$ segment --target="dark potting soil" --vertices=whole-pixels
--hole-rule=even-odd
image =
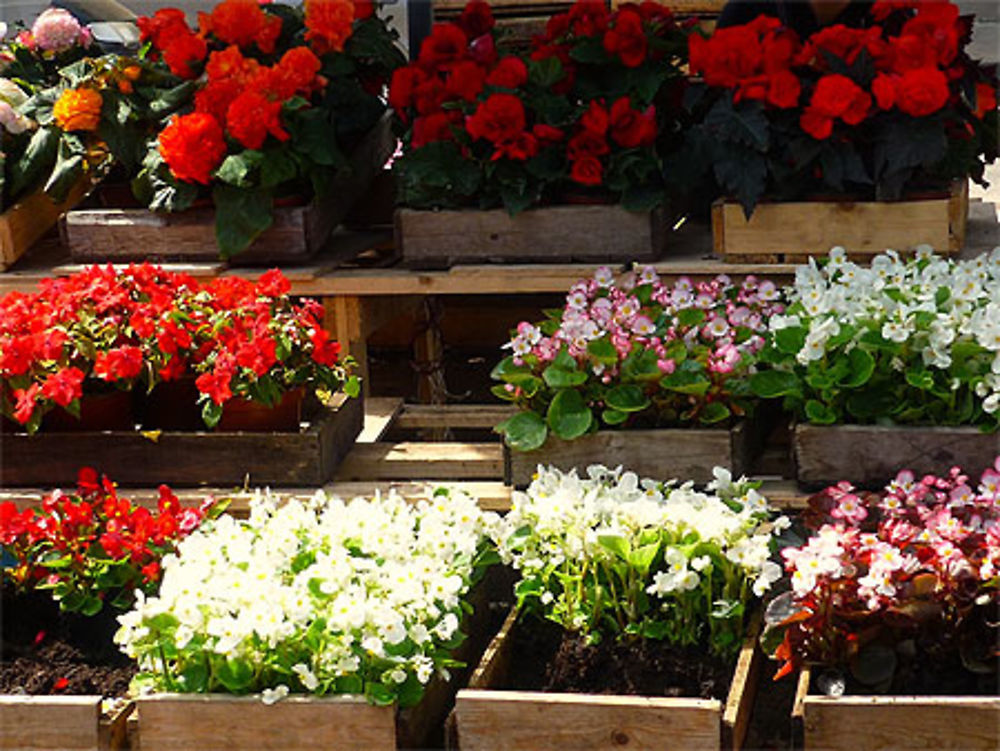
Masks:
[[[536,691],[697,698],[726,700],[735,664],[709,655],[699,648],[677,648],[662,642],[647,640],[620,642],[608,639],[593,646],[574,634],[565,633],[556,623],[532,621],[513,630],[511,667],[504,688]]]
[[[0,602],[2,609],[0,640],[0,693],[25,693],[33,695],[69,695],[96,694],[111,697],[124,695],[136,670],[133,661],[119,651],[112,638],[117,629],[116,614],[109,609],[91,617],[62,612],[46,592],[17,596],[5,591]]]

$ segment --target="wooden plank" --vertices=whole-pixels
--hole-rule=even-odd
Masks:
[[[446,477],[456,479],[500,479],[503,475],[503,452],[499,443],[465,443],[447,442],[425,443],[413,442],[385,443],[357,444],[341,465],[336,474],[336,481],[365,480],[414,480]]]
[[[413,501],[427,497],[428,490],[437,487],[449,487],[466,493],[477,500],[479,507],[486,511],[505,512],[510,509],[511,495],[511,488],[500,481],[476,481],[443,478],[415,481],[336,481],[323,487],[327,492],[346,499],[359,496],[370,497],[377,492],[385,494],[393,490],[407,499]]]
[[[421,266],[465,263],[562,260],[624,262],[659,259],[666,242],[665,216],[661,210],[649,212],[630,212],[617,205],[572,205],[532,209],[511,217],[505,209],[422,211],[400,208],[396,213],[396,244],[405,262]]]
[[[963,216],[967,216],[968,198],[968,183],[957,182],[950,195],[938,198],[889,202],[810,201],[758,204],[749,221],[745,218],[742,207],[734,202],[718,202],[713,208],[713,229],[718,233],[715,239],[716,252],[728,260],[757,256],[770,253],[779,254],[787,261],[802,260],[810,256],[825,256],[833,246],[842,246],[852,255],[875,255],[889,248],[903,252],[912,250],[925,243],[946,254],[959,251],[964,237]]]
[[[472,404],[424,405],[414,404],[407,404],[397,419],[395,426],[401,429],[432,428],[474,429],[479,428],[492,428],[499,423],[517,413],[516,408],[506,405]]]
[[[662,0],[661,4],[666,6],[676,14],[683,15],[719,15],[728,0]],[[615,9],[623,5],[628,4],[634,0],[612,0],[612,8]]]
[[[5,487],[31,485],[74,485],[80,466],[92,466],[124,485],[154,486],[162,482],[177,486],[210,484],[241,486],[247,481],[254,485],[289,486],[320,485],[331,477],[336,467],[348,452],[360,430],[363,417],[361,400],[351,398],[338,411],[326,410],[307,428],[297,433],[143,432],[136,431],[16,434],[3,435],[3,460],[0,464],[0,485]]]
[[[67,751],[100,751],[99,725],[101,696],[38,696],[0,695],[0,749],[24,751],[49,751],[56,749]]]
[[[139,260],[216,260],[219,256],[215,235],[215,208],[208,206],[174,213],[124,208],[89,209],[69,212],[64,223],[64,239],[73,260],[80,262]],[[349,167],[337,174],[329,191],[323,196],[317,196],[306,206],[274,207],[273,224],[258,237],[249,248],[230,260],[234,264],[253,264],[302,261],[310,258],[326,245],[336,227],[379,172],[393,151],[395,140],[391,132],[391,115],[387,112],[362,140],[352,154]],[[357,252],[347,247],[344,252]]]
[[[972,427],[894,427],[850,425],[824,426],[797,424],[793,433],[793,451],[798,482],[805,487],[817,488],[849,479],[855,486],[876,489],[882,487],[902,469],[911,469],[919,477],[927,473],[946,474],[952,466],[959,466],[975,478],[1000,455],[1000,434],[985,434]]]
[[[738,751],[742,748],[750,720],[757,688],[757,681],[763,659],[758,643],[762,621],[761,613],[757,612],[750,621],[748,631],[738,657],[729,693],[724,708],[722,722],[722,749],[732,751]]]
[[[976,751],[996,751],[1000,746],[1000,697],[973,697],[861,696],[830,698],[809,695],[803,702],[805,750],[820,749],[824,751],[887,751],[900,748]]]
[[[41,189],[21,199],[0,215],[0,271],[6,270],[20,258],[47,232],[56,224],[60,216],[80,202],[93,189],[93,183],[90,175],[85,175],[76,182],[63,202],[57,204]]]
[[[741,421],[731,430],[715,429],[608,430],[586,435],[570,442],[550,437],[540,449],[530,452],[513,451],[505,446],[506,480],[516,486],[528,485],[540,464],[551,465],[564,470],[576,469],[583,473],[590,464],[600,463],[612,468],[621,465],[643,477],[665,480],[675,478],[681,481],[708,482],[713,479],[712,468],[716,466],[729,467],[737,477],[748,470],[747,429]]]
[[[139,738],[142,751],[174,751],[178,749],[197,749],[201,751],[243,751],[250,748],[260,751],[314,751],[318,749],[336,749],[340,751],[394,751],[396,747],[395,713],[392,707],[375,707],[358,697],[290,697],[271,705],[264,705],[258,696],[166,694],[143,696],[137,700],[139,711]]]
[[[365,410],[363,427],[357,438],[356,443],[374,443],[382,440],[397,420],[404,408],[404,403],[402,399],[395,397],[370,397],[365,400]]]

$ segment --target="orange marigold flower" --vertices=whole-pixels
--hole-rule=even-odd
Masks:
[[[53,116],[58,127],[65,131],[95,131],[99,124],[102,105],[103,101],[100,93],[92,89],[81,88],[79,89],[67,89],[60,96],[53,108]]]
[[[209,114],[197,112],[174,117],[159,135],[159,151],[175,178],[183,181],[207,184],[211,181],[211,172],[220,165],[227,151],[222,128],[218,121]]]
[[[254,43],[266,55],[274,51],[276,41],[281,32],[282,24],[280,17],[269,14],[262,10],[257,0],[224,0],[208,14],[199,13],[199,24],[202,34],[210,33],[223,42],[245,48]]]
[[[271,101],[256,91],[245,91],[232,101],[228,109],[226,119],[226,126],[230,135],[248,149],[260,149],[269,133],[279,140],[286,141],[290,135],[283,129],[280,117],[282,103],[277,101]]]
[[[305,24],[307,29],[306,38],[318,54],[322,55],[332,51],[341,52],[352,31],[352,27],[355,14],[353,0],[305,0]]]

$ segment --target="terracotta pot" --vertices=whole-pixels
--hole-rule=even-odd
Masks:
[[[232,399],[225,404],[221,420],[215,429],[220,432],[295,432],[299,431],[305,389],[301,387],[284,393],[282,398],[274,407],[269,407],[259,402],[238,398]]]
[[[98,394],[84,394],[80,401],[80,415],[79,419],[59,406],[45,415],[42,421],[41,430],[50,432],[132,431],[136,425],[131,392],[116,390]]]
[[[206,430],[198,401],[199,394],[194,377],[183,377],[178,379],[159,383],[147,396],[141,421],[144,428],[151,430],[182,431],[190,432]]]

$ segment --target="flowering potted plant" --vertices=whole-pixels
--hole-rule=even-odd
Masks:
[[[219,515],[225,506],[208,500],[199,508],[182,508],[170,489],[162,485],[155,512],[119,496],[113,483],[88,468],[79,472],[78,489],[71,493],[54,492],[43,499],[41,507],[19,510],[14,502],[0,502],[0,544],[11,561],[3,566],[3,658],[0,665],[0,739],[7,748],[66,748],[90,740],[91,748],[98,748],[98,733],[122,737],[132,705],[124,699],[134,668],[114,650],[115,615],[131,607],[136,591],[153,593],[161,577],[160,563],[182,539],[206,519]],[[100,712],[104,696],[116,699],[114,705]]]
[[[248,468],[264,483],[325,482],[361,428],[362,410],[357,400],[332,402],[360,394],[350,358],[340,361],[339,346],[322,327],[323,308],[313,300],[295,301],[289,296],[290,284],[278,269],[263,273],[257,281],[222,276],[202,285],[188,276],[141,264],[120,270],[96,266],[65,278],[43,280],[36,294],[11,293],[0,300],[0,395],[6,431],[25,430],[5,437],[5,460],[0,471],[4,484],[31,484],[54,474],[64,477],[83,461],[110,470],[124,482],[240,482]],[[248,464],[213,466],[209,459],[234,450],[236,441]],[[303,402],[319,393],[327,406],[305,413]],[[109,431],[96,443],[92,435],[65,436],[58,431]],[[199,426],[219,429],[216,434],[194,432]]]
[[[359,181],[372,179],[392,152],[387,125],[376,128],[386,109],[381,92],[393,68],[405,61],[394,43],[396,35],[375,12],[375,4],[364,0],[307,0],[301,8],[243,0],[223,0],[209,13],[201,13],[197,30],[189,29],[183,11],[169,7],[138,21],[148,52],[146,66],[150,85],[135,88],[133,105],[149,130],[132,186],[138,200],[157,213],[155,221],[145,212],[107,211],[73,215],[69,220],[69,244],[78,257],[203,256],[214,244],[225,259],[253,248],[253,261],[307,257],[321,248],[365,185],[343,182],[350,173]],[[106,229],[106,224],[126,222],[136,233]],[[196,209],[210,201],[212,209]],[[348,158],[358,148],[357,160]]]
[[[782,398],[786,409],[798,418],[793,444],[799,481],[810,486],[829,484],[846,475],[865,487],[878,487],[892,477],[898,466],[909,466],[920,473],[943,472],[957,461],[989,463],[1000,450],[996,433],[1000,423],[1000,337],[996,300],[1000,289],[1000,250],[966,262],[935,258],[926,247],[908,262],[891,252],[875,257],[867,268],[847,260],[841,248],[831,252],[827,264],[799,266],[786,315],[772,316],[767,342],[759,357],[764,366],[749,379],[752,391],[762,398]]]
[[[583,0],[548,21],[546,33],[535,38],[530,55],[498,53],[493,18],[486,2],[473,0],[455,22],[435,24],[416,61],[394,72],[389,100],[406,129],[402,156],[393,163],[399,177],[400,202],[406,207],[397,214],[397,232],[404,257],[420,261],[486,258],[551,260],[555,257],[635,259],[657,257],[665,237],[664,230],[651,220],[650,212],[665,201],[656,142],[668,139],[681,84],[680,67],[686,36],[665,6],[650,2],[609,11],[603,1]],[[565,206],[579,200],[612,206]],[[450,247],[446,234],[462,239]]]
[[[735,718],[750,709],[753,687],[743,682],[755,653],[756,633],[747,640],[753,600],[781,576],[780,566],[770,560],[776,532],[788,525],[787,518],[771,519],[767,502],[746,479],[733,482],[728,471],[716,469],[716,481],[707,493],[695,492],[689,483],[680,486],[639,479],[635,473],[592,466],[584,477],[546,467],[524,493],[514,492],[512,507],[492,533],[502,560],[517,569],[516,606],[465,690],[458,692],[456,715],[463,749],[555,748],[569,746],[613,749],[628,744],[648,749],[659,744],[668,727],[678,748],[718,748],[724,724],[731,734]],[[743,738],[731,736],[732,747],[739,748]],[[741,663],[736,681],[731,678],[736,661]],[[724,720],[721,701],[728,691]]]
[[[607,267],[571,288],[565,307],[537,326],[523,321],[505,346],[513,352],[493,369],[494,394],[522,410],[496,427],[510,449],[511,480],[516,484],[526,483],[538,462],[583,469],[596,455],[650,474],[657,471],[705,482],[711,479],[708,468],[723,456],[735,471],[742,471],[748,462],[749,434],[739,419],[754,410],[754,399],[746,381],[764,341],[769,317],[785,310],[775,284],[750,277],[737,286],[726,276],[695,284],[684,277],[671,286],[663,282],[649,266],[617,279]]]
[[[971,35],[971,18],[963,18],[952,2],[885,1],[873,3],[867,28],[826,27],[804,40],[766,15],[744,26],[719,29],[708,39],[693,34],[690,40],[691,71],[703,77],[703,84],[691,98],[697,127],[691,129],[673,171],[688,179],[699,164],[710,169],[724,196],[738,203],[716,203],[715,247],[727,257],[774,252],[790,254],[824,253],[838,243],[853,253],[874,254],[888,247],[904,250],[925,242],[944,252],[960,250],[967,208],[966,177],[983,182],[984,164],[997,158],[997,70],[972,60],[964,49]],[[823,203],[822,195],[838,196],[841,202]]]
[[[150,687],[155,693],[141,696],[139,733],[143,749],[244,747],[293,750],[320,746],[350,749],[396,749],[396,709],[403,710],[399,728],[405,745],[424,747],[425,738],[404,737],[408,718],[419,712],[443,713],[447,710],[421,701],[435,681],[446,680],[462,637],[461,621],[470,610],[468,593],[492,559],[485,534],[490,516],[481,512],[474,498],[441,488],[415,505],[394,494],[346,502],[319,493],[310,501],[291,500],[280,506],[269,495],[255,498],[248,521],[225,517],[189,537],[165,564],[158,596],[139,600],[133,611],[123,616],[116,640],[140,665],[134,688]],[[227,738],[218,739],[220,722],[226,725]]]
[[[842,481],[810,499],[807,515],[814,533],[805,544],[782,551],[792,588],[769,603],[763,645],[782,663],[778,677],[804,667],[806,674],[800,684],[805,722],[805,748],[888,748],[902,734],[919,747],[994,748],[1000,704],[996,694],[1000,551],[1000,462],[999,458],[983,474],[977,487],[957,466],[943,476],[927,475],[918,479],[911,470],[902,471],[880,493],[858,494],[852,485]]]
[[[91,35],[67,10],[51,8],[39,15],[30,29],[25,29],[8,41],[2,41],[6,33],[5,24],[0,35],[0,153],[0,208],[6,212],[0,218],[0,270],[12,264],[55,223],[60,214],[82,199],[100,173],[109,149],[96,132],[109,126],[111,119],[102,115],[102,90],[129,82],[116,58],[99,58],[100,51],[92,43]]]

